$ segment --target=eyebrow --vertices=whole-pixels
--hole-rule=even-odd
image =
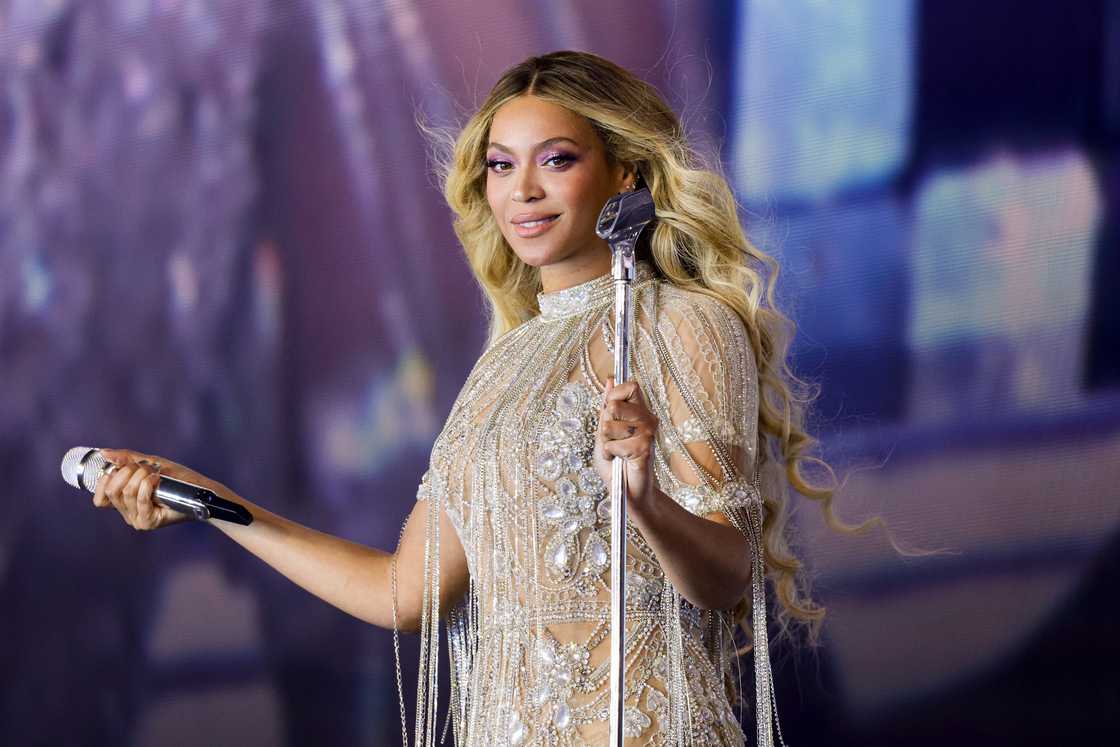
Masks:
[[[578,147],[581,147],[577,141],[569,137],[561,136],[547,139],[537,144],[533,149],[534,151],[539,150],[555,143],[563,141],[567,141]],[[509,147],[496,142],[490,142],[487,147],[500,150],[507,153],[512,154],[513,152]]]

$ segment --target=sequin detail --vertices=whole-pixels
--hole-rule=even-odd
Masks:
[[[603,380],[610,370],[604,353],[590,363],[589,345],[602,346],[601,329],[614,295],[608,274],[575,287],[538,296],[541,314],[495,341],[472,370],[435,445],[417,497],[428,501],[429,569],[438,569],[438,510],[446,512],[463,547],[471,574],[470,593],[449,615],[452,669],[452,728],[458,745],[573,745],[605,742],[609,695],[609,489],[591,463]],[[753,475],[758,412],[756,371],[746,332],[734,311],[717,300],[656,280],[649,266],[641,262],[635,292],[634,376],[660,424],[653,457],[657,487],[694,514],[721,511],[757,545],[761,530],[761,503]],[[632,525],[627,538],[627,671],[623,724],[625,735],[653,745],[741,745],[745,740],[723,684],[735,669],[730,612],[696,609],[672,587],[652,550]],[[433,704],[437,701],[434,659],[439,647],[438,573],[430,572],[428,606],[423,620],[417,744],[439,743]],[[756,668],[760,745],[770,745],[769,662],[757,657]],[[756,650],[764,653],[765,601],[761,596],[764,567],[755,565]],[[683,444],[706,442],[719,462],[700,465]]]
[[[561,290],[544,293],[538,293],[537,297],[542,319],[556,319],[581,314],[611,303],[614,295],[612,275],[608,274]],[[634,281],[634,286],[640,286],[653,278],[652,267],[647,263],[642,262],[637,265]]]

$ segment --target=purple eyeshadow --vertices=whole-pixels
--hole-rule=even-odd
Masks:
[[[563,151],[555,151],[545,154],[541,159],[541,163],[547,163],[550,158],[561,157],[572,161],[576,160],[576,156],[571,153]]]

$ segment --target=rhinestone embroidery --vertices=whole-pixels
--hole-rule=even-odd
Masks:
[[[537,297],[542,319],[557,319],[576,314],[580,314],[590,309],[610,304],[614,296],[613,279],[610,273],[562,290],[538,294]],[[633,285],[637,286],[651,279],[653,275],[651,266],[645,262],[639,262],[636,267]]]
[[[605,741],[609,691],[609,489],[591,462],[603,381],[610,362],[588,354],[593,343],[601,352],[603,320],[613,301],[612,279],[605,275],[572,288],[537,295],[541,314],[503,336],[482,356],[468,378],[435,445],[416,498],[429,502],[428,532],[434,541],[439,509],[446,511],[467,556],[472,591],[452,613],[452,724],[457,744],[572,746]],[[696,515],[721,511],[756,544],[761,532],[761,501],[752,481],[758,411],[756,371],[745,330],[735,313],[717,300],[656,280],[649,264],[639,262],[635,292],[634,375],[661,424],[653,457],[658,488]],[[742,745],[745,739],[729,703],[723,680],[734,672],[730,612],[697,610],[675,591],[640,533],[630,526],[627,561],[627,676],[623,727],[626,735],[649,744]],[[429,601],[422,624],[421,707],[416,731],[418,744],[438,743],[431,703],[436,702],[432,657],[438,653],[438,573],[429,574]],[[769,669],[756,660],[759,705],[769,735]],[[683,445],[688,442],[708,442],[721,464],[700,466]],[[428,569],[438,568],[438,542],[430,542]],[[756,613],[766,610],[759,582],[752,597]],[[765,650],[765,638],[756,641],[756,651]],[[755,576],[765,571],[756,558]]]

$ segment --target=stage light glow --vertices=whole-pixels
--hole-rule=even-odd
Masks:
[[[888,180],[901,169],[908,148],[912,108],[914,2],[907,0],[886,3],[867,0],[839,3],[824,3],[807,0],[757,0],[741,11],[734,84],[737,115],[734,125],[731,173],[745,202],[760,203],[819,200],[845,190]]]

